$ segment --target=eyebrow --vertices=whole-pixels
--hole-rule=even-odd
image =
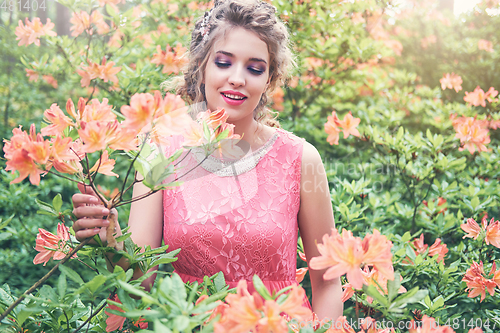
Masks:
[[[221,51],[217,51],[216,54],[223,54],[230,57],[234,57],[234,53],[233,55],[232,53],[220,50]],[[262,62],[266,64],[267,66],[267,62],[263,59],[259,58],[251,58],[248,60],[253,61]]]

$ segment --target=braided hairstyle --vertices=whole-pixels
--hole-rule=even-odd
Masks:
[[[189,53],[189,62],[184,73],[184,78],[177,87],[177,93],[194,103],[201,103],[206,101],[204,80],[204,75],[210,52],[216,40],[224,38],[230,30],[239,27],[254,33],[267,44],[270,58],[269,71],[269,84],[254,111],[254,119],[264,124],[279,128],[279,124],[272,115],[270,110],[266,108],[269,97],[278,86],[283,84],[291,69],[296,65],[290,47],[289,35],[285,26],[276,16],[276,8],[268,3],[258,0],[216,0],[213,8],[198,20],[193,31]]]

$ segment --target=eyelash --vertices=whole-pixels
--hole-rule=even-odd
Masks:
[[[227,68],[231,66],[231,63],[222,62],[218,61],[215,61],[216,66],[220,68]],[[256,69],[251,67],[247,69],[255,75],[260,75],[264,73],[264,71],[259,69]]]

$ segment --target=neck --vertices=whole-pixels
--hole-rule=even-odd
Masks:
[[[259,146],[261,143],[259,140],[259,136],[261,124],[260,126],[257,121],[252,118],[251,122],[246,121],[232,122],[235,126],[234,131],[235,134],[239,134],[242,138],[242,139],[238,144],[242,149],[247,150],[250,148],[255,151],[255,147]]]

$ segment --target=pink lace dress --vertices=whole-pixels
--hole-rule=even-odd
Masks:
[[[184,182],[181,186],[163,192],[164,216],[164,242],[169,245],[169,251],[180,248],[177,261],[173,263],[174,270],[186,282],[202,281],[205,275],[212,275],[220,271],[224,274],[226,282],[232,289],[240,279],[247,279],[250,293],[254,292],[252,276],[256,273],[271,292],[296,284],[296,253],[298,230],[297,217],[300,201],[300,183],[302,148],[304,140],[282,129],[277,129],[272,137],[259,149],[250,153],[232,165],[225,165],[220,159],[210,156],[199,166],[182,178]],[[183,174],[201,162],[205,156],[201,150],[192,150],[181,163],[184,169],[177,174]],[[305,304],[310,307],[309,301],[305,300]]]

